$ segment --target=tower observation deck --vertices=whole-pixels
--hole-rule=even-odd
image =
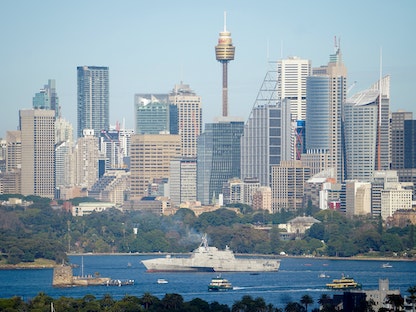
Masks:
[[[221,32],[219,34],[218,44],[215,47],[216,56],[216,60],[223,64],[223,78],[222,99],[222,113],[223,117],[228,116],[228,62],[234,59],[235,52],[235,48],[232,44],[231,33],[226,30],[226,13],[224,13],[224,30]]]

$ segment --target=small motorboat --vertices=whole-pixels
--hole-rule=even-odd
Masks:
[[[382,268],[392,268],[392,265],[391,264],[387,262],[388,263],[383,263],[382,266]]]
[[[157,283],[160,284],[166,284],[169,282],[165,279],[159,278],[161,279],[157,279]]]

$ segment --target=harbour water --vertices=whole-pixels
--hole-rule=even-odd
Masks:
[[[282,258],[279,272],[253,274],[247,273],[222,273],[233,285],[233,290],[225,292],[208,292],[207,286],[216,273],[147,273],[141,261],[153,257],[142,255],[134,254],[130,255],[99,255],[70,256],[71,263],[79,266],[74,269],[74,275],[81,275],[81,266],[82,262],[84,275],[98,273],[102,276],[122,280],[135,279],[134,285],[120,286],[98,286],[63,288],[52,288],[52,269],[21,270],[0,270],[0,298],[21,297],[25,300],[31,299],[41,291],[54,298],[65,297],[81,298],[87,294],[92,294],[98,299],[109,293],[114,299],[120,299],[126,295],[141,296],[147,292],[161,298],[167,293],[176,293],[182,295],[185,301],[200,298],[208,302],[216,301],[223,304],[231,305],[245,295],[264,298],[267,304],[271,303],[277,307],[284,307],[288,302],[297,301],[305,294],[309,294],[316,302],[311,306],[317,306],[317,300],[323,293],[333,295],[334,291],[326,290],[325,284],[342,275],[353,277],[357,281],[362,284],[364,290],[372,290],[378,288],[379,279],[389,279],[390,289],[399,289],[403,295],[408,295],[407,290],[409,286],[416,286],[416,261],[390,261],[391,267],[383,268],[385,261],[371,260],[333,260],[314,258]],[[168,283],[158,284],[157,279],[165,279]],[[324,272],[325,278],[319,276]]]

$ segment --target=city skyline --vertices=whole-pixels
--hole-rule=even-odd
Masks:
[[[0,33],[3,39],[3,48],[0,52],[2,63],[0,81],[4,91],[1,96],[1,110],[0,137],[4,138],[7,130],[17,130],[19,110],[31,107],[33,97],[49,79],[55,79],[63,117],[76,126],[76,66],[108,66],[110,73],[110,124],[125,122],[126,128],[133,128],[134,93],[168,93],[173,85],[182,82],[189,85],[202,99],[203,125],[221,114],[221,68],[214,56],[219,32],[223,29],[223,12],[227,11],[227,30],[231,32],[236,49],[235,60],[229,64],[228,80],[229,114],[247,120],[268,67],[267,62],[295,56],[310,60],[313,67],[327,63],[327,56],[332,53],[337,42],[333,36],[339,37],[350,85],[356,81],[352,94],[365,89],[380,76],[380,57],[382,57],[382,75],[391,75],[391,111],[403,110],[414,111],[414,105],[410,90],[415,84],[416,61],[411,54],[416,46],[411,33],[416,26],[412,15],[416,6],[411,0],[396,2],[382,1],[352,2],[340,8],[328,1],[317,3],[304,2],[293,11],[290,3],[266,1],[260,5],[227,1],[216,1],[194,5],[189,1],[174,3],[160,1],[148,2],[125,1],[117,5],[111,2],[91,1],[87,3],[76,1],[57,5],[50,1],[35,3],[28,1],[8,2],[2,5],[4,15],[1,20]]]

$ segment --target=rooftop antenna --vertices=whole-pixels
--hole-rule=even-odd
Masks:
[[[267,48],[266,53],[267,63],[269,60],[269,39],[267,39],[267,45],[266,50]]]
[[[381,141],[380,143],[381,135],[381,110],[382,90],[382,49],[380,46],[380,57],[379,84],[379,89],[378,110],[378,127],[377,138],[378,142],[377,151],[377,170],[381,170]]]
[[[226,11],[224,11],[224,32],[226,32]]]

